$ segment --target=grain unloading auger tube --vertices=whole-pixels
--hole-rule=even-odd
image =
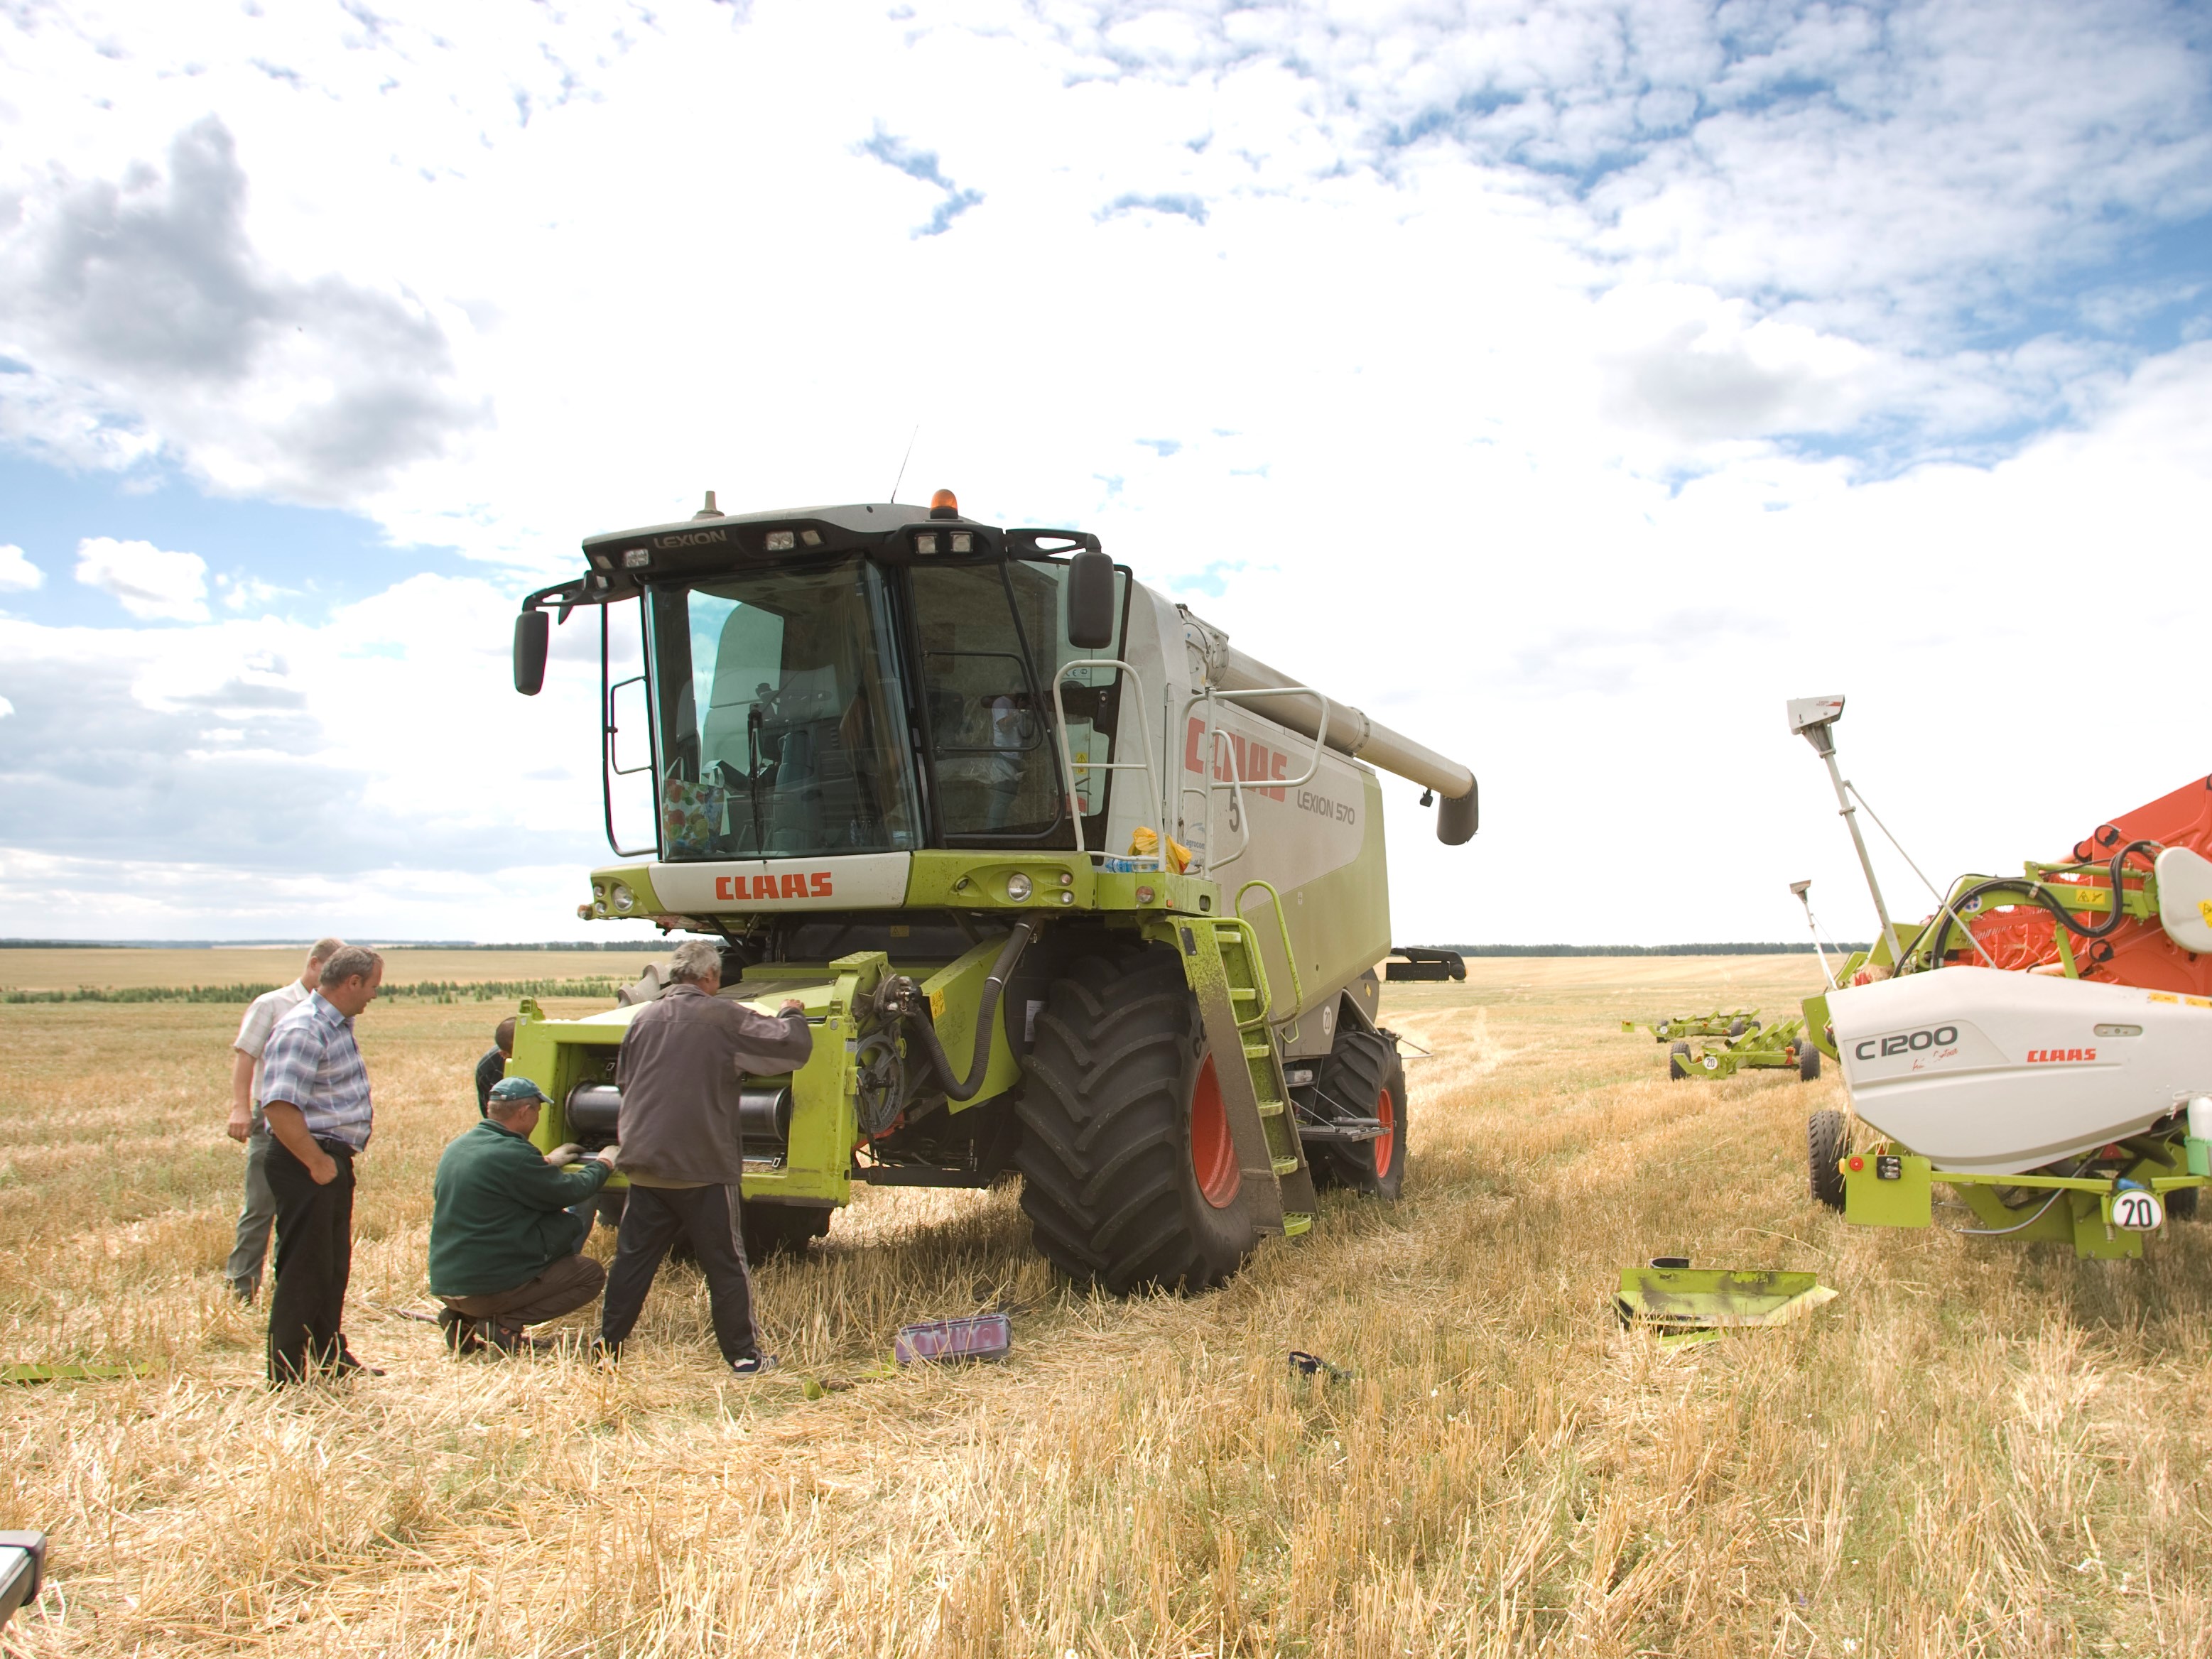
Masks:
[[[2145,1237],[2171,1217],[2191,1218],[2212,1165],[2212,778],[2202,778],[2092,831],[2059,863],[2027,862],[2020,877],[1962,876],[1918,925],[1893,922],[1856,821],[1864,801],[1836,766],[1833,732],[1843,697],[1792,702],[1790,729],[1806,735],[1826,762],[1868,878],[1881,933],[1872,949],[1846,956],[1826,991],[1804,1003],[1806,1026],[1823,1050],[1839,1060],[1852,1109],[1814,1113],[1808,1129],[1812,1194],[1865,1225],[1933,1225],[1937,1188],[1948,1188],[1972,1236],[2070,1243],[2084,1258],[2139,1257]]]
[[[980,1187],[1018,1174],[1037,1247],[1068,1276],[1110,1289],[1218,1283],[1266,1237],[1308,1231],[1327,1184],[1395,1200],[1405,1170],[1408,1100],[1396,1039],[1380,1027],[1376,963],[1392,954],[1377,769],[1419,784],[1448,845],[1474,834],[1478,799],[1472,770],[1234,650],[1221,630],[1136,580],[1085,532],[999,527],[968,519],[946,491],[927,507],[881,503],[729,516],[708,502],[692,520],[588,538],[584,575],[528,597],[515,630],[517,690],[540,688],[556,617],[599,611],[604,817],[618,861],[592,872],[586,920],[634,919],[720,941],[725,995],[805,1006],[815,1055],[789,1078],[755,1079],[745,1097],[745,1217],[759,1249],[804,1247],[858,1184]],[[512,1062],[556,1102],[539,1126],[548,1142],[613,1133],[612,1062],[632,1007],[574,1020],[524,1019]],[[1416,977],[1464,972],[1450,952],[1412,948],[1401,965]],[[635,606],[638,667],[623,669],[612,617]]]

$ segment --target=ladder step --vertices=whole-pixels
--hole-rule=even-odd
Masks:
[[[1270,1100],[1262,1098],[1258,1103],[1257,1113],[1262,1119],[1280,1116],[1285,1109],[1284,1103],[1279,1100]]]
[[[1274,1173],[1279,1176],[1288,1174],[1297,1170],[1299,1166],[1299,1159],[1294,1156],[1276,1156],[1272,1160]]]
[[[1259,1060],[1267,1057],[1273,1053],[1272,1045],[1263,1040],[1256,1044],[1248,1042],[1241,1045],[1243,1051],[1248,1060]]]
[[[1310,1231],[1314,1224],[1314,1218],[1310,1213],[1286,1212],[1284,1218],[1284,1237],[1297,1237]]]

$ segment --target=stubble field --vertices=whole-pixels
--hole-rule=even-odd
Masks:
[[[1465,986],[1389,988],[1385,1019],[1435,1055],[1409,1061],[1412,1162],[1398,1206],[1331,1198],[1315,1237],[1271,1245],[1224,1291],[1114,1303],[1069,1293],[1030,1255],[1013,1194],[866,1193],[808,1259],[759,1273],[766,1325],[787,1371],[751,1384],[718,1377],[696,1275],[668,1268],[618,1375],[575,1361],[455,1362],[397,1308],[423,1306],[429,1172],[440,1147],[475,1119],[469,1073],[497,1008],[398,1002],[362,1019],[380,1130],[362,1165],[350,1338],[385,1377],[274,1397],[259,1387],[261,1322],[232,1305],[218,1275],[236,1206],[240,1154],[220,1133],[234,1007],[162,1005],[0,1006],[0,1360],[148,1361],[137,1380],[0,1388],[0,1524],[49,1530],[52,1589],[9,1631],[8,1651],[39,1655],[1270,1655],[2212,1653],[2206,1231],[2173,1228],[2143,1264],[2100,1265],[1946,1234],[1851,1232],[1805,1198],[1803,1116],[1841,1091],[1780,1073],[1670,1085],[1661,1048],[1619,1018],[1741,999],[1782,1014],[1813,979],[1805,958],[1478,959]],[[1796,1325],[1670,1352],[1614,1326],[1605,1300],[1618,1269],[1662,1253],[1710,1264],[1816,1268],[1842,1297]],[[882,1374],[896,1328],[996,1303],[1014,1308],[1015,1356],[1004,1366]],[[1322,1353],[1350,1378],[1301,1378],[1289,1350]]]

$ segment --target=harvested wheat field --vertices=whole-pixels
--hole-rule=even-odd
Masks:
[[[571,1359],[457,1363],[396,1309],[422,1306],[429,1170],[442,1143],[475,1119],[467,1074],[496,1009],[399,1000],[362,1018],[380,1129],[363,1164],[350,1336],[383,1378],[273,1398],[259,1386],[261,1326],[231,1306],[217,1273],[235,1206],[240,1153],[218,1133],[233,1007],[164,1005],[0,1006],[0,1360],[143,1359],[142,1379],[0,1389],[7,1451],[0,1522],[52,1532],[52,1590],[8,1635],[9,1651],[44,1655],[1136,1655],[2212,1653],[2209,1251],[2202,1229],[2172,1229],[2143,1264],[2106,1266],[1945,1234],[1850,1232],[1805,1196],[1803,1117],[1839,1090],[1778,1072],[1670,1085],[1660,1048],[1619,1018],[1739,998],[1779,1014],[1813,980],[1807,958],[1478,959],[1466,985],[1389,988],[1385,1018],[1435,1056],[1410,1061],[1412,1164],[1395,1207],[1332,1197],[1311,1239],[1270,1245],[1224,1291],[1118,1303],[1069,1293],[1030,1256],[1013,1193],[866,1193],[807,1260],[758,1276],[781,1376],[740,1384],[717,1375],[697,1277],[668,1269],[619,1375]],[[1797,1324],[1671,1352],[1616,1328],[1605,1300],[1618,1269],[1668,1252],[1709,1264],[1815,1268],[1842,1296]],[[882,1374],[896,1328],[996,1303],[1014,1308],[1015,1356],[1004,1366]],[[1289,1350],[1322,1354],[1350,1379],[1302,1378]]]

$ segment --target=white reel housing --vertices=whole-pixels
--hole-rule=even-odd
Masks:
[[[1832,992],[1827,999],[1835,1039],[1854,1110],[1867,1123],[1942,1169],[1996,1174],[2021,1173],[2144,1130],[2212,1089],[2212,998],[1960,965]]]

